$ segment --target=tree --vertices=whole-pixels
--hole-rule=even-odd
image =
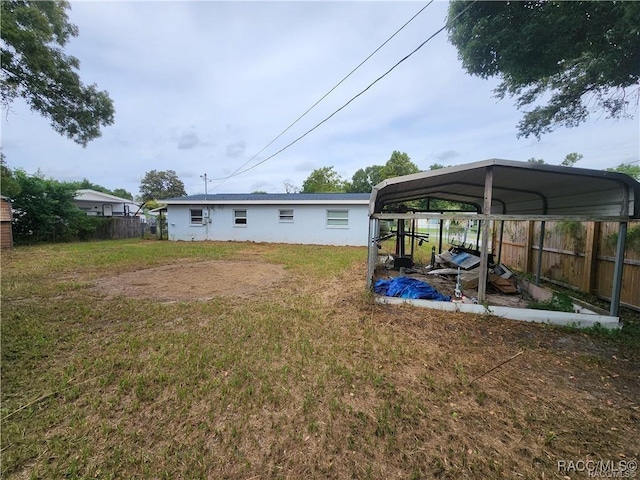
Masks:
[[[608,168],[605,170],[609,171],[623,173],[631,177],[640,182],[640,165],[620,164],[619,166],[612,168]]]
[[[383,180],[382,173],[383,166],[377,165],[373,165],[365,168],[357,170],[352,177],[351,181],[347,186],[347,191],[353,193],[370,193],[375,185],[379,183]]]
[[[561,163],[560,165],[563,166],[572,167],[579,161],[583,158],[583,155],[575,152],[574,152],[567,154],[565,158]]]
[[[450,41],[458,50],[459,57],[468,73],[485,78],[496,76],[502,81],[495,93],[498,98],[515,97],[517,109],[527,108],[539,100],[548,98],[548,103],[525,112],[518,126],[520,136],[534,135],[538,138],[560,126],[573,127],[585,121],[590,110],[603,112],[606,117],[617,118],[628,116],[630,108],[636,110],[640,91],[637,86],[640,79],[640,32],[638,26],[640,15],[640,2],[576,2],[554,1],[480,2],[456,1],[450,3],[448,28]]]
[[[315,169],[303,183],[301,193],[328,193],[345,192],[346,186],[345,182],[335,170],[333,166]]]
[[[132,194],[126,190],[122,188],[118,188],[111,191],[111,194],[118,197],[132,200],[134,199]]]
[[[13,232],[16,243],[28,243],[64,241],[76,239],[83,233],[96,227],[91,225],[91,221],[74,203],[76,189],[73,183],[59,181],[45,178],[40,172],[30,176],[24,170],[18,169],[13,172],[14,177],[20,186],[20,192],[11,198],[14,212]]]
[[[103,186],[92,182],[86,178],[80,181],[71,182],[76,189],[77,190],[85,189],[89,189],[127,199],[133,200],[133,195],[125,189],[121,188],[110,190]]]
[[[413,163],[407,153],[397,151],[393,151],[390,158],[382,168],[380,173],[382,178],[380,179],[382,180],[390,178],[412,174],[420,172],[420,170],[417,165]]]
[[[85,189],[89,189],[104,193],[111,194],[112,192],[105,187],[101,186],[102,185],[95,184],[86,178],[84,178],[80,181],[76,181],[72,182],[77,191],[78,190]]]
[[[346,183],[346,191],[356,193],[367,193],[371,192],[374,186],[388,178],[417,173],[421,170],[411,161],[409,156],[405,153],[397,151],[393,151],[391,156],[385,165],[372,165],[365,168],[357,170],[354,174],[351,181]]]
[[[141,201],[156,200],[186,196],[186,193],[183,182],[179,179],[175,171],[171,170],[163,171],[151,170],[145,174],[140,186]]]
[[[287,194],[294,193],[299,193],[300,188],[288,182],[285,182],[284,185],[285,191]]]
[[[67,11],[70,7],[68,1],[1,0],[0,5],[2,44],[0,50],[2,73],[0,80],[0,100],[5,109],[18,97],[22,97],[32,109],[49,119],[55,131],[86,147],[87,143],[101,135],[101,128],[112,124],[114,120],[114,104],[106,91],[99,91],[95,84],[87,86],[82,83],[77,72],[80,63],[78,59],[64,53],[63,49],[70,38],[78,36],[78,28],[68,21]]]
[[[531,163],[543,164],[547,163],[544,161],[544,159],[532,157],[527,160],[528,163]]]
[[[4,155],[3,153],[0,153],[0,193],[5,196],[11,199],[15,198],[20,193],[21,189],[20,184],[14,175],[13,171],[6,165]]]
[[[429,170],[431,171],[440,169],[445,168],[445,166],[441,164],[437,163],[433,163],[435,164],[430,165]]]

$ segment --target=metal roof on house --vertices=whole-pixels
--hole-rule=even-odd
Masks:
[[[108,203],[116,203],[131,204],[139,206],[139,203],[133,200],[119,197],[109,194],[90,189],[79,189],[76,193],[75,200],[78,201],[99,202]]]
[[[429,198],[474,204],[481,212],[484,200],[486,172],[492,170],[491,207],[491,214],[508,215],[544,215],[623,218],[634,219],[640,218],[640,184],[629,176],[622,173],[498,159],[491,159],[478,162],[388,179],[375,186],[371,195],[369,214],[381,213],[387,205],[413,200]]]
[[[170,205],[190,204],[300,204],[369,204],[370,193],[277,193],[275,194],[201,194],[159,200],[159,202]]]

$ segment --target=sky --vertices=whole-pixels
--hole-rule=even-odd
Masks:
[[[151,170],[174,170],[184,183],[187,194],[216,193],[284,192],[287,184],[299,188],[314,169],[332,166],[347,181],[359,168],[386,163],[394,150],[407,153],[419,168],[426,171],[432,164],[457,165],[493,158],[525,161],[533,156],[558,165],[571,151],[584,155],[577,167],[603,169],[640,160],[640,129],[638,119],[612,120],[596,113],[580,127],[559,129],[540,138],[517,138],[517,125],[523,114],[515,108],[515,99],[496,99],[493,91],[500,81],[467,75],[445,30],[339,112],[289,148],[268,160],[264,160],[305,133],[356,96],[445,24],[449,2],[435,1],[335,90],[268,148],[257,154],[428,3],[424,2],[348,1],[288,2],[140,1],[71,1],[70,20],[80,31],[65,50],[79,59],[82,82],[107,90],[115,105],[115,122],[85,148],[56,133],[45,118],[33,112],[19,99],[2,113],[2,148],[9,166],[63,181],[87,180],[110,189],[123,188],[136,196],[145,173]],[[252,166],[250,170],[230,178],[226,177]]]

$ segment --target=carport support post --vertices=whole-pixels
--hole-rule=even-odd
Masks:
[[[487,278],[488,272],[488,256],[489,230],[490,222],[487,220],[483,220],[481,224],[482,232],[481,258],[479,270],[478,297],[478,304],[485,304]],[[493,174],[493,166],[487,166],[485,172],[484,201],[482,213],[486,215],[491,213]]]
[[[378,255],[378,251],[377,246],[374,240],[376,238],[379,236],[379,220],[378,220],[370,216],[369,221],[369,233],[368,256],[367,286],[367,288],[372,288],[373,281],[373,277],[375,272],[375,266]]]
[[[610,312],[610,316],[618,316],[619,313],[621,288],[624,263],[624,255],[628,222],[620,222],[618,234],[616,254],[613,277],[613,283],[611,299]]]

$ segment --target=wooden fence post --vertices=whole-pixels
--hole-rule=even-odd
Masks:
[[[526,224],[525,240],[524,251],[524,257],[523,261],[524,267],[524,273],[529,273],[532,268],[532,249],[534,230],[534,222],[529,220]]]
[[[600,230],[600,222],[586,222],[585,257],[581,290],[589,294],[593,292],[596,281],[596,271],[597,261]]]

